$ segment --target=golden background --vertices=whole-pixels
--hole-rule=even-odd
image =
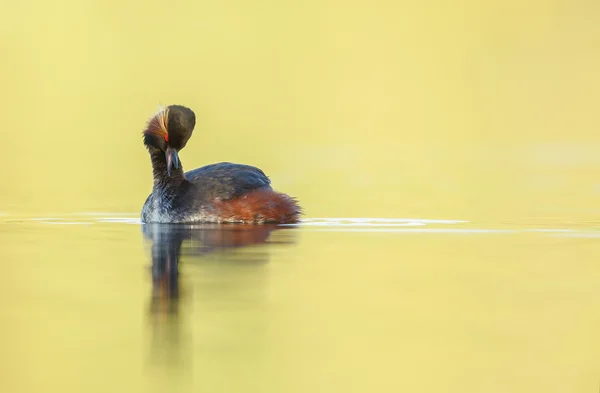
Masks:
[[[198,120],[193,138],[181,156],[186,171],[211,162],[229,161],[259,166],[272,178],[275,188],[299,197],[309,217],[335,216],[430,217],[513,219],[536,216],[589,218],[597,202],[600,161],[597,106],[600,96],[599,3],[590,1],[507,1],[487,2],[308,1],[304,2],[257,1],[86,2],[74,1],[5,3],[0,14],[3,150],[0,159],[0,202],[1,210],[18,212],[139,211],[151,187],[150,163],[139,136],[146,122],[160,104],[185,104],[195,110]]]

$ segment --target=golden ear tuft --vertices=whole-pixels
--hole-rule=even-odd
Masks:
[[[168,121],[168,117],[169,109],[161,106],[156,114],[149,120],[147,128],[143,133],[149,133],[157,135],[161,137],[165,137],[168,133],[168,127],[167,129]]]

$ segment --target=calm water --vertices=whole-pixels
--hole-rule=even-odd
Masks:
[[[58,217],[29,217],[3,216],[0,226],[1,308],[1,391],[14,393],[42,391],[81,392],[180,392],[203,391],[289,392],[330,391],[357,392],[595,392],[600,384],[600,271],[600,233],[595,225],[554,222],[485,224],[456,220],[378,219],[308,219],[298,226],[280,227],[140,225],[135,215],[101,213]]]

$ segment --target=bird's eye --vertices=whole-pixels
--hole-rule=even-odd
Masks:
[[[164,138],[167,143],[169,141],[168,134],[165,134]]]

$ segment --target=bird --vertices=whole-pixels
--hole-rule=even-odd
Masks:
[[[224,162],[210,164],[184,173],[179,153],[186,145],[191,137],[196,124],[196,115],[190,108],[180,105],[170,105],[159,109],[157,114],[150,118],[143,132],[143,142],[150,156],[153,174],[153,187],[142,208],[141,219],[143,223],[188,223],[294,224],[298,223],[303,212],[296,198],[274,190],[269,179],[262,170],[254,166]]]

